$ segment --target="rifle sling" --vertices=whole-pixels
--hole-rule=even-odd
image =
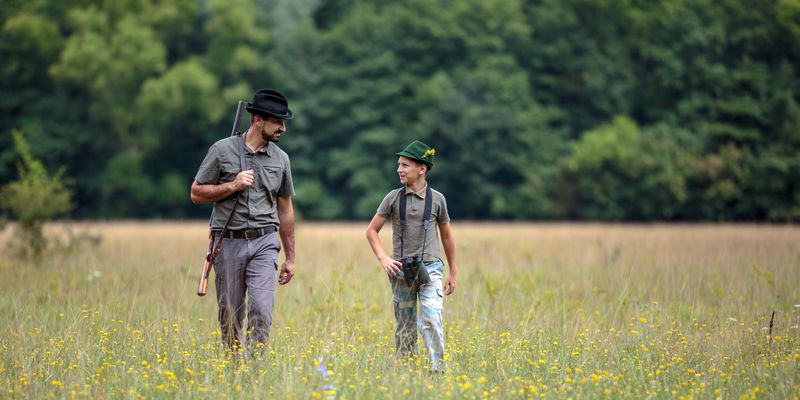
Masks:
[[[241,196],[244,190],[238,192],[232,208],[229,215],[216,243],[212,247],[211,253],[212,261],[216,256],[216,255],[220,250],[222,242],[228,229],[229,224],[235,212],[236,207]],[[244,134],[237,134],[239,145],[239,155],[241,172],[246,170],[245,152]]]

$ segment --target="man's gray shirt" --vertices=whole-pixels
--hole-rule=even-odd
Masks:
[[[426,235],[424,235],[423,224],[423,219],[426,190],[424,188],[417,194],[407,187],[393,190],[387,194],[381,203],[377,211],[378,214],[387,218],[391,217],[393,233],[393,259],[401,260],[400,222],[398,196],[399,192],[403,189],[404,193],[403,199],[406,203],[406,227],[403,237],[403,248],[402,257],[418,256],[423,250],[422,246],[423,236],[425,240],[423,262],[438,261],[441,257],[438,239],[438,223],[449,223],[450,219],[447,209],[446,199],[442,193],[432,189],[432,196],[431,221]]]
[[[270,142],[255,154],[245,145],[245,159],[247,167],[254,170],[254,180],[252,186],[244,191],[240,197],[228,229],[237,230],[273,226],[278,227],[280,224],[277,212],[277,197],[292,197],[294,193],[289,156],[274,143]],[[211,146],[194,179],[201,184],[218,184],[233,181],[240,171],[239,144],[240,136],[231,136],[215,143]],[[234,205],[236,193],[215,203],[211,224],[211,229],[222,229]]]

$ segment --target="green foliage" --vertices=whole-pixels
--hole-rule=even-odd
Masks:
[[[582,135],[580,140],[573,144],[571,156],[562,161],[559,176],[563,199],[561,214],[571,218],[609,220],[671,220],[685,218],[682,212],[693,204],[689,202],[689,184],[696,176],[700,161],[692,156],[698,146],[696,138],[690,133],[662,124],[642,129],[629,117],[617,116],[612,121]]]
[[[82,218],[204,216],[209,210],[186,202],[188,187],[209,144],[228,134],[235,104],[262,87],[275,87],[286,93],[296,115],[281,146],[292,155],[298,213],[310,219],[367,219],[387,191],[399,185],[395,172],[395,152],[414,138],[435,146],[442,158],[429,179],[442,192],[460,194],[449,201],[452,215],[458,219],[748,220],[797,221],[800,207],[800,83],[800,6],[797,0],[752,3],[740,0],[633,2],[625,0],[465,0],[338,1],[303,0],[165,0],[9,1],[0,12],[0,131],[22,130],[36,147],[31,151],[51,167],[67,166],[75,182],[76,215]],[[0,136],[0,182],[13,180],[15,155],[10,134]]]
[[[624,170],[635,157],[634,151],[639,143],[641,134],[635,122],[626,117],[618,116],[609,124],[604,125],[583,134],[580,140],[573,144],[570,168],[574,170],[586,169],[586,171],[599,170],[607,163],[619,165],[620,169]]]
[[[575,212],[577,217],[593,219],[609,219],[616,220],[629,218],[630,205],[635,204],[637,195],[635,186],[629,185],[641,177],[640,165],[638,165],[641,140],[641,133],[635,122],[626,117],[617,116],[609,123],[583,134],[580,140],[572,145],[572,155],[566,162],[565,170],[574,182],[575,187],[574,192],[577,199],[572,201],[579,207],[569,211]]]
[[[160,77],[147,80],[143,86],[136,105],[142,124],[147,124],[151,128],[146,130],[145,134],[156,135],[169,127],[171,122],[181,117],[192,118],[202,118],[206,123],[219,121],[222,116],[223,109],[217,98],[218,81],[198,60],[194,59],[173,66]]]
[[[70,192],[62,182],[63,168],[54,175],[50,177],[42,163],[33,157],[26,141],[21,133],[16,131],[12,133],[17,151],[23,161],[19,166],[19,180],[8,183],[0,188],[0,203],[18,222],[18,231],[23,243],[27,246],[26,250],[30,255],[39,256],[46,246],[46,240],[43,233],[43,226],[50,220],[69,211],[71,207],[70,202]]]
[[[779,0],[777,7],[777,18],[782,27],[788,30],[791,35],[790,39],[794,47],[795,51],[800,51],[800,1],[796,0]]]

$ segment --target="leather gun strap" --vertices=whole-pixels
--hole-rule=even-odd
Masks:
[[[239,143],[239,153],[240,165],[241,171],[245,171],[247,168],[245,157],[245,151],[244,134],[238,134],[237,136],[240,138]]]
[[[235,212],[236,207],[241,196],[244,191],[239,191],[234,202],[234,205],[232,209],[220,234],[219,238],[213,247],[212,252],[212,261],[216,256],[216,254],[220,251],[221,245],[226,233],[227,233],[229,224]],[[244,153],[245,152],[244,145],[244,134],[238,134],[240,167],[243,172],[246,168],[246,163]]]

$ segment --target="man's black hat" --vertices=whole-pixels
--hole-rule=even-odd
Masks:
[[[262,89],[257,92],[254,95],[252,103],[248,103],[246,110],[252,114],[272,116],[286,120],[291,120],[293,117],[293,113],[288,107],[288,102],[285,96],[276,90],[268,89]]]

